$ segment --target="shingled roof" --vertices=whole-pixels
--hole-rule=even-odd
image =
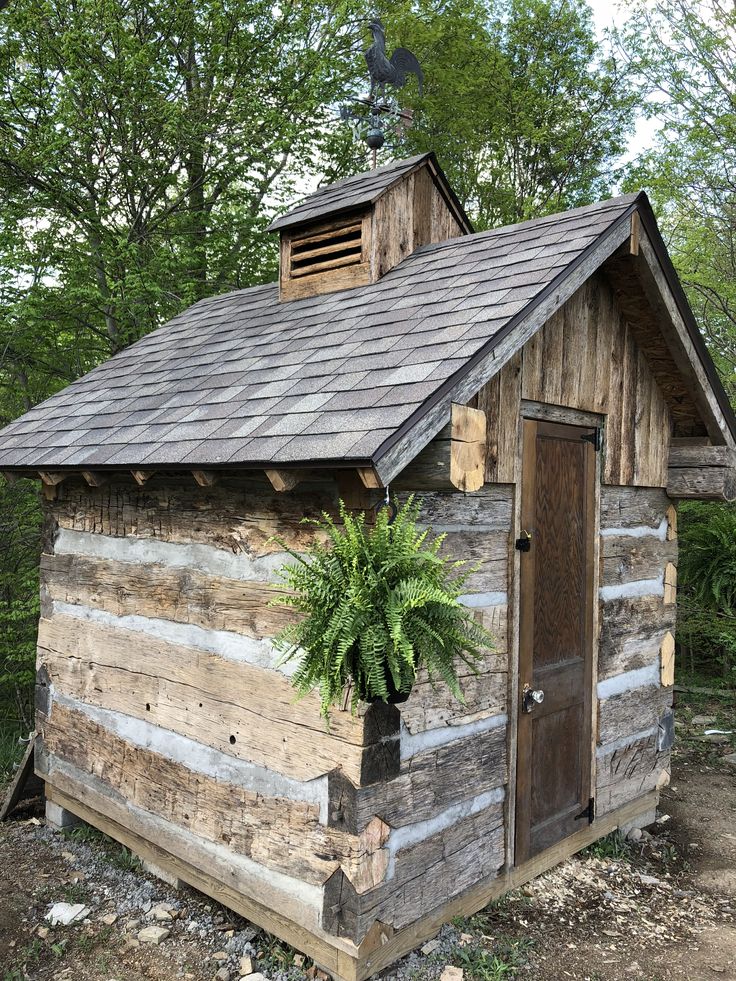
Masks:
[[[269,231],[278,231],[332,217],[337,214],[358,210],[378,200],[385,192],[413,170],[428,162],[438,185],[450,202],[461,223],[468,231],[472,231],[472,225],[440,168],[432,151],[402,160],[393,162],[366,173],[355,175],[320,188],[282,216],[273,221],[269,227]]]
[[[321,466],[373,466],[385,480],[397,473],[395,446],[401,439],[419,450],[445,422],[450,399],[469,398],[479,386],[479,365],[489,378],[512,342],[520,347],[534,325],[564,302],[587,267],[595,268],[628,237],[633,211],[649,207],[644,196],[629,195],[561,214],[419,248],[374,285],[281,304],[276,284],[256,287],[201,301],[17,420],[0,433],[0,469],[66,469]]]

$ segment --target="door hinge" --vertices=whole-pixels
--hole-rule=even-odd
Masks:
[[[595,819],[595,797],[590,797],[587,807],[578,815],[576,816],[575,820],[579,820],[587,818],[589,824],[593,823]]]
[[[591,443],[596,451],[600,451],[602,443],[602,432],[600,428],[596,428],[593,432],[582,435],[581,440]]]

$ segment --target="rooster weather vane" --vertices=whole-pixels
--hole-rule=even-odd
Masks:
[[[358,129],[363,128],[365,140],[372,152],[373,168],[377,163],[377,151],[385,144],[387,127],[392,124],[395,129],[405,129],[411,127],[413,114],[410,110],[401,110],[393,94],[387,94],[387,85],[396,90],[403,88],[411,74],[416,76],[420,97],[423,93],[423,71],[415,55],[409,50],[403,47],[396,48],[389,57],[386,52],[385,32],[382,23],[376,16],[368,22],[373,42],[364,54],[369,72],[371,85],[369,97],[354,100],[362,106],[367,106],[369,111],[367,126],[365,126],[365,114],[343,105],[340,111],[342,120],[358,122]]]

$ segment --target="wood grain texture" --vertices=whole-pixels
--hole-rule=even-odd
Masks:
[[[267,796],[194,771],[151,750],[131,744],[80,712],[55,703],[40,729],[45,754],[62,759],[95,778],[134,805],[213,843],[224,844],[234,853],[309,883],[320,885],[338,868],[342,868],[359,893],[378,884],[385,875],[387,854],[383,848],[390,829],[380,822],[379,834],[371,816],[357,836],[320,824],[317,804]]]
[[[664,541],[654,536],[601,536],[601,586],[607,586],[626,583],[638,580],[652,579],[662,575],[666,564],[677,559],[677,541]]]
[[[399,775],[392,780],[357,789],[336,770],[329,778],[330,819],[338,827],[358,836],[376,815],[395,829],[434,817],[448,807],[505,785],[508,779],[507,758],[507,733],[504,725],[419,753],[402,761]]]
[[[658,387],[643,352],[638,348],[634,332],[620,309],[612,289],[603,274],[595,273],[554,313],[514,359],[509,361],[476,397],[474,404],[486,411],[488,420],[486,480],[512,480],[517,418],[521,399],[606,415],[604,478],[605,483],[663,488],[667,483],[667,465],[671,424],[667,401]]]
[[[673,694],[672,688],[664,688],[652,685],[646,685],[612,697],[599,702],[599,711],[598,742],[602,745],[619,741],[634,734],[656,728],[659,719],[663,711],[672,706]]]
[[[674,606],[665,606],[662,595],[614,599],[600,603],[600,624],[598,679],[603,680],[625,672],[638,669],[652,663],[656,658],[664,636],[668,632],[674,630],[676,613]]]
[[[603,485],[601,492],[601,530],[608,529],[650,527],[653,533],[667,516],[671,502],[664,490],[657,488],[633,488],[622,486],[609,486]]]
[[[140,633],[64,616],[40,621],[39,638],[39,666],[46,669],[56,690],[98,707],[124,713],[170,730],[238,758],[249,760],[301,780],[311,779],[339,766],[356,785],[363,781],[377,749],[387,745],[381,733],[369,733],[364,719],[346,712],[334,712],[329,733],[320,717],[316,695],[295,703],[291,682],[281,674],[195,649],[146,637],[144,644]]]
[[[661,753],[657,751],[656,733],[639,738],[623,747],[615,749],[599,757],[597,761],[596,810],[598,815],[604,815],[656,789],[660,775],[669,765],[669,752]]]
[[[241,553],[253,558],[282,551],[282,547],[272,536],[279,536],[297,550],[303,550],[314,538],[314,528],[301,523],[303,518],[318,518],[323,510],[337,515],[337,484],[329,480],[306,480],[286,495],[275,492],[264,474],[225,478],[214,488],[201,488],[182,476],[158,474],[143,487],[130,482],[116,482],[99,489],[89,488],[77,478],[71,478],[61,488],[59,497],[49,514],[62,528],[120,537],[150,538],[175,543],[207,544],[236,554]]]
[[[191,567],[173,568],[159,564],[133,563],[68,554],[44,555],[41,559],[42,582],[52,600],[100,609],[116,616],[134,615],[194,625],[206,629],[230,631],[254,638],[271,638],[294,618],[286,608],[269,605],[278,593],[271,584],[228,579],[203,573]]]

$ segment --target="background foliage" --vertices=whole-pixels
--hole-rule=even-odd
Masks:
[[[314,183],[366,168],[366,152],[336,120],[338,103],[366,89],[362,52],[369,42],[365,4],[352,0],[198,0],[14,0],[0,9],[0,427],[201,296],[273,279],[277,253],[264,228],[281,203]],[[736,278],[734,236],[736,25],[733,7],[717,1],[630,0],[626,25],[603,45],[596,39],[585,0],[395,0],[375,6],[385,22],[390,46],[405,44],[417,52],[426,72],[424,97],[411,87],[402,93],[402,103],[417,110],[415,126],[387,156],[433,148],[479,229],[585,203],[608,194],[622,183],[649,189],[686,287],[731,394],[736,394]],[[27,727],[35,629],[40,516],[33,484],[0,485],[0,697],[2,714]],[[663,124],[655,147],[640,159],[621,164],[637,112],[649,112]],[[695,663],[721,673],[727,644],[702,644]],[[686,623],[715,614],[694,594]]]

